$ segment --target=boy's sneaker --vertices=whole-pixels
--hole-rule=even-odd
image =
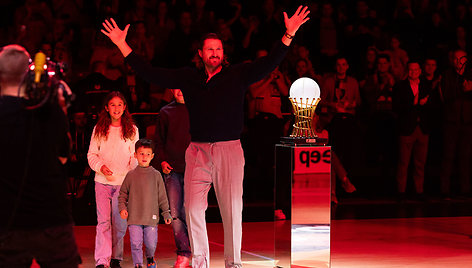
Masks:
[[[110,266],[110,268],[122,268],[120,264],[121,261],[117,259],[111,259]]]
[[[152,258],[147,258],[147,268],[156,268],[157,266],[156,267],[156,263],[154,259],[155,258],[150,257]]]
[[[185,256],[179,255],[178,254],[177,259],[174,265],[174,268],[185,268],[189,266],[189,258]]]
[[[98,265],[97,264],[96,268],[106,268],[106,266],[102,264]]]

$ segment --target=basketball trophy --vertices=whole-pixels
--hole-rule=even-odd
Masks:
[[[315,134],[313,123],[312,123],[316,108],[321,99],[320,96],[320,88],[314,80],[306,77],[303,77],[298,79],[291,85],[289,98],[293,107],[294,121],[292,134],[288,137],[282,137],[281,142],[283,143],[298,144],[303,144],[326,143],[326,139],[321,139]]]

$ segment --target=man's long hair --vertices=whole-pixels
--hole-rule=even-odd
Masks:
[[[124,102],[125,108],[123,114],[121,117],[122,137],[124,140],[129,139],[133,139],[136,134],[136,131],[134,127],[134,122],[129,112],[126,100],[123,94],[117,91],[110,92],[105,98],[102,109],[99,115],[98,121],[95,128],[95,133],[94,138],[100,139],[101,138],[107,139],[108,137],[109,130],[111,123],[111,118],[108,111],[105,109],[112,98],[116,97],[120,98]]]

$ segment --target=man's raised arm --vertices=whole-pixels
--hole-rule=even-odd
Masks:
[[[101,32],[110,38],[110,39],[119,49],[125,58],[126,57],[132,52],[132,50],[129,46],[126,41],[126,38],[130,24],[126,25],[123,31],[117,25],[113,18],[110,18],[110,20],[105,20],[102,24],[104,28],[105,29],[101,29]]]
[[[283,37],[282,36],[282,41],[286,46],[290,45],[292,40],[300,26],[310,19],[306,16],[308,16],[310,12],[307,6],[303,7],[304,6],[299,6],[297,10],[293,16],[289,18],[286,12],[283,12],[286,31]]]

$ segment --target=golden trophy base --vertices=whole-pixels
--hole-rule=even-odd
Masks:
[[[312,120],[315,115],[315,110],[317,106],[321,99],[319,98],[316,99],[290,98],[293,107],[294,113],[294,117],[295,121],[293,125],[293,129],[292,134],[288,137],[281,137],[281,143],[286,144],[297,145],[301,146],[306,145],[327,145],[327,139],[323,138],[318,138],[314,130]]]

